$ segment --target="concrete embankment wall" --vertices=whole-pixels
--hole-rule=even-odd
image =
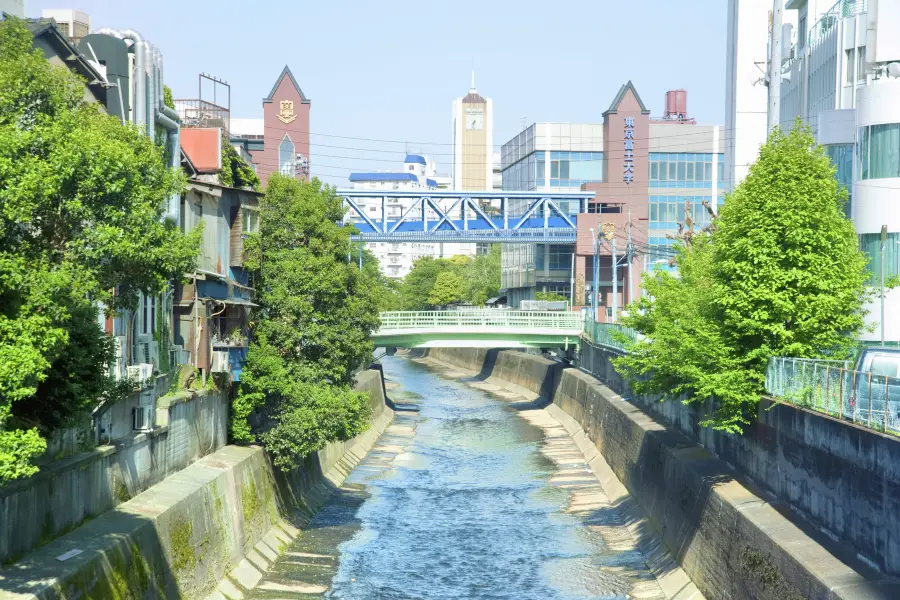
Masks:
[[[851,546],[856,553],[885,573],[900,576],[900,475],[900,440],[823,414],[764,399],[759,406],[756,420],[740,436],[727,434],[699,425],[701,407],[634,394],[610,362],[618,355],[610,349],[585,344],[581,356],[582,366],[637,405],[693,439],[766,491],[833,537]]]
[[[6,564],[124,502],[206,455],[220,448],[227,442],[228,391],[203,391],[161,397],[157,403],[157,428],[151,432],[135,434],[70,458],[46,465],[34,476],[0,488],[0,564]]]
[[[675,427],[669,427],[584,372],[524,353],[461,349],[430,350],[431,358],[520,386],[544,396],[581,424],[586,434],[662,536],[666,544],[691,579],[707,598],[754,598],[774,600],[892,598],[900,597],[900,587],[872,572],[862,574],[839,559],[841,548],[825,547],[816,540],[816,533],[800,519],[781,514],[781,507],[769,503],[751,483],[739,481],[731,468]]]
[[[370,394],[373,416],[371,428],[350,441],[333,444],[309,457],[302,467],[286,475],[274,470],[262,448],[227,446],[201,459],[144,492],[30,554],[0,573],[0,600],[97,598],[101,599],[238,598],[257,583],[266,567],[299,532],[294,525],[302,525],[374,444],[394,416],[386,405],[379,371],[370,370],[359,374],[357,388]],[[76,548],[82,552],[61,563],[55,557]]]

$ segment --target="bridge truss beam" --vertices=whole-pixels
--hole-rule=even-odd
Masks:
[[[594,196],[593,192],[560,193],[528,192],[476,192],[432,190],[414,191],[338,190],[348,210],[344,222],[353,222],[360,232],[352,238],[358,241],[459,242],[575,242],[576,226],[575,214],[587,212],[587,204]],[[388,212],[388,204],[400,205],[402,211],[392,219]],[[376,211],[366,211],[372,200],[377,200]]]

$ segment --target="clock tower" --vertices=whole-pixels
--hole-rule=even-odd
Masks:
[[[476,92],[475,79],[473,70],[471,86],[467,95],[454,101],[453,106],[453,190],[483,191],[492,189],[493,156],[492,141],[493,117],[491,99],[485,99]]]

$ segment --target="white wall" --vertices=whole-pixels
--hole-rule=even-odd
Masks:
[[[854,222],[859,233],[879,233],[883,224],[890,233],[900,232],[900,178],[884,178],[885,179],[855,180],[853,198]],[[859,88],[857,95],[856,127],[889,123],[900,123],[900,81],[883,79],[878,82]],[[885,306],[885,336],[887,340],[900,340],[900,288],[886,293]],[[869,323],[875,327],[874,332],[863,335],[863,339],[880,340],[880,297],[869,305]]]
[[[768,12],[772,5],[762,0],[729,0],[727,18],[726,94],[725,155],[725,185],[731,187],[744,179],[749,171],[749,167],[757,158],[760,145],[766,141],[767,88],[759,80],[763,75],[767,58]],[[757,63],[763,67],[761,71]]]

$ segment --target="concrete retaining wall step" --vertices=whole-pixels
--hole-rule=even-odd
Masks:
[[[301,531],[294,525],[306,523],[393,420],[393,413],[386,405],[379,371],[365,371],[358,376],[357,388],[369,392],[373,410],[371,429],[346,442],[332,444],[308,458],[304,466],[284,475],[273,470],[262,448],[227,446],[189,466],[142,493],[37,550],[0,573],[0,600],[148,599],[241,597],[261,579],[264,570]],[[63,562],[57,558],[67,553],[74,554]]]
[[[821,536],[804,520],[767,501],[760,492],[742,480],[726,464],[678,430],[668,427],[585,373],[534,355],[507,351],[483,353],[483,364],[475,367],[480,355],[465,349],[430,350],[429,355],[441,361],[480,372],[482,377],[496,377],[545,396],[581,426],[587,439],[596,447],[614,474],[636,500],[683,569],[707,598],[792,600],[813,599],[875,599],[900,598],[900,585],[893,579],[842,560],[846,547],[821,543]]]

